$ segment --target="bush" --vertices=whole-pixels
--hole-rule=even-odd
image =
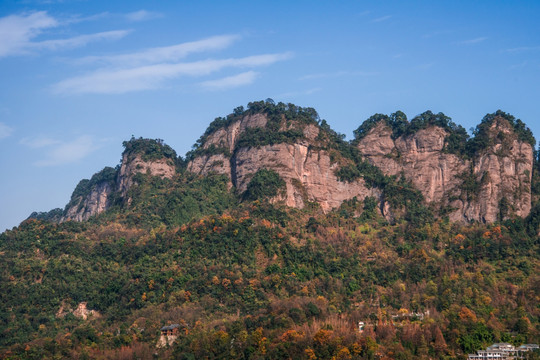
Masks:
[[[265,198],[269,198],[277,196],[279,192],[285,188],[285,181],[281,178],[279,174],[273,170],[263,169],[259,169],[255,174],[248,185],[246,190],[243,196],[245,200],[256,200]]]

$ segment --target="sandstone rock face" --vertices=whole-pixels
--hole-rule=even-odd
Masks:
[[[86,321],[89,318],[97,318],[102,316],[98,311],[94,310],[89,310],[87,307],[87,302],[83,302],[79,303],[76,309],[72,310],[69,305],[64,302],[62,302],[59,309],[56,314],[56,318],[64,318],[67,314],[72,313],[76,317],[81,318]]]
[[[105,211],[110,207],[110,197],[112,193],[119,192],[122,197],[126,197],[128,190],[134,183],[134,176],[138,173],[147,173],[153,176],[159,176],[165,178],[172,178],[177,170],[172,160],[166,158],[150,161],[143,161],[140,155],[130,157],[124,154],[121,166],[117,174],[114,182],[105,181],[96,183],[85,196],[80,196],[74,201],[72,200],[66,210],[64,216],[59,220],[62,222],[70,220],[79,221],[83,221],[87,220],[92,216],[96,215]]]
[[[231,177],[231,172],[230,159],[223,154],[215,154],[211,155],[204,155],[197,157],[192,161],[188,165],[187,169],[191,172],[201,175],[206,175],[212,172],[219,174],[225,174]]]
[[[133,178],[136,174],[141,173],[145,174],[147,173],[153,176],[158,176],[164,178],[172,178],[176,172],[176,168],[172,160],[164,158],[150,161],[144,161],[139,154],[130,159],[128,155],[123,155],[122,164],[118,173],[117,188],[116,190],[120,192],[123,198],[127,193],[127,192],[134,182]]]
[[[170,346],[172,346],[174,343],[178,338],[178,336],[176,335],[164,335],[162,334],[158,340],[156,344],[156,348],[164,348]]]
[[[490,147],[481,152],[475,160],[474,169],[475,176],[480,185],[480,190],[477,196],[469,203],[465,207],[464,215],[467,220],[476,220],[486,222],[494,222],[502,215],[515,215],[521,217],[527,216],[531,209],[531,183],[533,168],[533,147],[528,143],[521,142],[514,133],[509,123],[505,119],[496,118],[489,130],[490,137],[495,143]],[[508,214],[501,214],[500,202],[506,202],[508,206]]]
[[[348,183],[339,181],[334,173],[338,164],[332,164],[327,151],[314,151],[309,149],[309,143],[305,143],[268,145],[258,148],[243,148],[239,150],[233,160],[233,183],[240,192],[245,191],[253,175],[260,169],[271,169],[277,172],[286,183],[286,194],[283,199],[288,206],[299,208],[303,208],[306,201],[313,201],[318,203],[325,212],[340,206],[343,201],[356,197],[361,200],[369,195],[380,196],[365,186],[363,180]]]
[[[437,127],[431,127],[423,129],[412,135],[392,139],[392,130],[382,122],[377,125],[358,143],[358,149],[369,161],[378,167],[387,175],[397,175],[403,172],[406,178],[414,184],[416,188],[420,190],[428,203],[440,203],[460,185],[462,181],[459,177],[467,168],[468,164],[455,155],[442,152],[445,144],[445,138],[448,134],[444,129]]]
[[[255,114],[253,115],[248,115],[224,128],[219,129],[208,137],[203,146],[204,150],[213,145],[217,147],[222,147],[228,149],[232,154],[239,135],[248,128],[263,128],[266,124],[268,120],[266,115],[262,114]]]
[[[81,302],[80,304],[79,302],[77,309],[76,309],[72,312],[75,317],[81,318],[86,321],[89,317],[98,317],[101,315],[95,310],[91,310],[87,309],[87,302]]]
[[[264,127],[268,121],[266,115],[262,114],[247,115],[239,121],[237,121],[224,128],[219,129],[210,135],[202,146],[203,149],[209,149],[212,145],[218,148],[226,149],[231,154],[234,152],[235,146],[239,136],[248,128]],[[210,173],[225,174],[231,177],[231,166],[229,157],[222,153],[206,155],[199,156],[189,162],[187,169],[191,172],[202,175],[206,175]]]
[[[79,197],[77,202],[72,206],[68,208],[66,213],[59,222],[63,222],[69,220],[80,221],[84,221],[96,214],[98,214],[106,210],[109,206],[109,196],[114,190],[110,183],[104,182],[96,185],[87,197]]]
[[[533,162],[533,150],[530,144],[519,141],[510,124],[502,118],[496,118],[491,126],[489,136],[493,145],[477,154],[470,161],[443,151],[448,132],[440,127],[432,126],[418,131],[414,134],[392,139],[392,131],[383,121],[376,125],[358,144],[358,149],[370,162],[378,167],[387,175],[398,175],[402,173],[423,195],[427,203],[438,209],[448,207],[452,209],[448,215],[451,221],[468,221],[495,222],[500,216],[499,206],[503,198],[510,204],[509,215],[527,216],[531,208],[531,195],[530,186]],[[462,189],[464,175],[472,171],[472,175],[481,185],[478,194],[466,194]],[[500,140],[500,133],[504,134],[504,140]]]
[[[317,137],[320,129],[314,124],[304,125],[302,129],[304,138],[293,144],[277,144],[258,147],[236,148],[236,142],[244,130],[251,127],[265,127],[267,120],[265,115],[258,114],[247,116],[236,122],[211,134],[203,145],[204,150],[212,145],[228,149],[232,155],[229,159],[225,154],[205,155],[194,158],[188,165],[188,170],[195,173],[204,175],[210,173],[227,174],[230,178],[232,183],[240,192],[244,192],[254,174],[261,169],[270,169],[276,171],[286,183],[286,191],[284,197],[278,197],[275,201],[282,201],[290,207],[303,208],[307,201],[317,202],[325,212],[337,207],[345,200],[356,197],[361,200],[367,196],[381,197],[377,191],[368,189],[361,179],[352,183],[340,182],[334,173],[338,166],[337,163],[332,163],[329,154],[323,150],[314,150],[310,145]],[[293,124],[288,127],[282,124],[280,131],[288,130]]]

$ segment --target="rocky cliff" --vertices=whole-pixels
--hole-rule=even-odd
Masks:
[[[447,216],[452,221],[467,222],[476,221],[489,223],[515,216],[526,217],[531,210],[531,187],[534,164],[534,139],[529,129],[520,121],[500,111],[485,116],[471,139],[463,128],[441,113],[435,114],[428,111],[408,121],[404,113],[398,112],[389,116],[377,114],[364,122],[355,132],[355,139],[350,142],[344,141],[343,136],[334,132],[312,109],[261,101],[249,104],[247,111],[240,107],[227,117],[215,119],[197,142],[192,151],[186,155],[186,170],[197,175],[222,174],[229,178],[228,187],[240,195],[246,192],[255,174],[263,169],[274,171],[284,183],[284,189],[272,197],[271,201],[302,209],[309,203],[317,203],[324,212],[337,208],[345,201],[355,198],[361,202],[367,197],[374,199],[381,214],[391,221],[410,210],[424,212],[423,206],[436,216]],[[73,220],[82,221],[109,208],[115,203],[131,205],[130,190],[136,182],[136,175],[141,173],[171,179],[178,172],[176,153],[160,140],[132,139],[126,142],[121,164],[115,169],[106,168],[91,179],[80,182],[59,221]],[[58,218],[58,210],[53,214],[36,214],[41,217]]]
[[[315,202],[326,212],[339,206],[343,201],[356,197],[361,200],[368,196],[380,196],[380,192],[375,189],[369,189],[361,178],[349,183],[339,180],[335,173],[341,164],[332,158],[328,145],[319,135],[321,129],[315,121],[301,121],[292,116],[275,116],[269,121],[267,114],[256,113],[243,115],[207,136],[201,143],[199,154],[195,153],[187,166],[188,170],[195,173],[205,175],[210,173],[225,174],[229,177],[231,186],[235,186],[240,193],[245,192],[254,174],[261,169],[270,169],[276,171],[285,182],[286,188],[284,194],[276,197],[274,201],[283,201],[286,205],[302,209],[308,202]],[[283,136],[277,136],[275,141],[260,138],[261,133],[273,131]],[[205,153],[209,149],[220,149],[218,153]],[[249,134],[249,129],[257,130]],[[258,136],[249,137],[254,134]],[[305,110],[300,108],[300,112]]]
[[[533,145],[519,137],[511,123],[501,115],[497,115],[485,122],[478,137],[483,137],[483,147],[478,149],[471,147],[467,154],[457,154],[449,152],[447,148],[450,131],[440,126],[430,125],[413,133],[394,137],[394,132],[386,122],[380,121],[359,140],[357,147],[366,158],[388,175],[404,176],[408,180],[423,194],[425,201],[438,211],[444,210],[452,221],[469,221],[492,222],[511,216],[525,217],[529,214],[531,207],[531,180],[533,164]],[[478,139],[472,139],[470,144],[478,143]]]
[[[501,218],[512,216],[524,217],[528,215],[531,209],[531,187],[534,159],[534,150],[532,144],[520,138],[508,120],[498,115],[485,130],[489,145],[476,153],[473,159],[473,165],[472,172],[478,188],[477,196],[472,196],[468,202],[464,202],[463,213],[466,220],[473,220],[485,222],[493,222]]]
[[[135,176],[140,173],[165,178],[172,178],[176,172],[176,167],[175,163],[176,155],[173,150],[158,140],[134,139],[123,144],[126,148],[122,156],[122,161],[119,167],[115,169],[108,167],[96,174],[89,180],[82,180],[76,188],[69,203],[66,207],[60,223],[68,220],[83,221],[110,208],[113,204],[111,198],[115,196],[118,201],[129,204],[131,200],[128,195],[129,190],[135,182]]]

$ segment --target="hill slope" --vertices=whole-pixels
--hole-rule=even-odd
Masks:
[[[126,143],[120,167],[106,169],[78,185],[66,209],[35,215],[13,230],[0,234],[0,334],[0,358],[152,358],[154,353],[163,358],[388,358],[456,358],[497,341],[516,343],[539,342],[540,324],[539,206],[534,202],[530,212],[517,201],[536,202],[537,164],[527,162],[533,140],[521,123],[501,112],[485,117],[472,140],[445,116],[426,113],[408,123],[403,113],[372,117],[355,131],[355,140],[347,143],[311,110],[268,101],[255,103],[213,123],[184,160],[160,140],[132,139]],[[180,335],[171,347],[157,348],[160,327],[179,323]],[[443,174],[442,178],[428,175],[451,167],[451,163],[467,175]],[[500,181],[483,174],[499,168]],[[480,206],[489,189],[492,197]],[[366,323],[362,331],[357,330],[359,321]]]

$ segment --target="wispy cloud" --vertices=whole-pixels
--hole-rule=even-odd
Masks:
[[[525,46],[521,47],[518,47],[506,49],[503,51],[511,53],[519,52],[536,51],[540,50],[540,46]]]
[[[0,18],[0,57],[25,53],[26,52],[31,39],[37,36],[45,29],[57,26],[58,22],[43,11],[24,15],[12,15]]]
[[[81,160],[99,148],[102,145],[91,136],[87,135],[82,135],[70,141],[65,142],[45,137],[39,137],[34,139],[28,138],[21,140],[21,143],[33,149],[40,149],[43,158],[34,163],[34,165],[42,167],[63,165],[73,163]]]
[[[201,85],[204,88],[208,90],[223,90],[248,85],[253,83],[259,74],[254,71],[248,71],[235,75],[215,80],[211,80],[202,82]]]
[[[81,35],[65,39],[54,39],[37,42],[32,40],[48,29],[60,26],[60,22],[43,11],[19,15],[10,15],[0,19],[0,58],[9,56],[30,54],[36,50],[57,50],[61,48],[71,48],[85,45],[90,42],[104,40],[115,40],[126,36],[130,30],[121,30],[102,32],[93,34]]]
[[[337,71],[339,72],[319,73],[310,74],[300,77],[299,80],[308,80],[326,78],[334,78],[346,76],[372,76],[377,74],[375,72],[355,71]]]
[[[150,20],[163,17],[163,14],[155,12],[152,12],[144,10],[140,10],[138,11],[132,12],[125,15],[126,19],[130,21],[143,21]]]
[[[90,56],[77,60],[81,63],[91,63],[95,62],[103,64],[116,65],[120,65],[124,67],[154,64],[162,62],[175,62],[193,53],[223,49],[229,46],[241,37],[237,35],[220,35],[196,41],[182,43],[170,46],[151,48],[132,53],[108,56]]]
[[[117,40],[122,38],[129,34],[132,30],[117,30],[115,31],[110,31],[97,33],[93,34],[76,36],[71,38],[66,39],[62,39],[48,40],[39,42],[29,43],[28,47],[40,49],[56,50],[60,48],[71,48],[83,46],[91,42],[103,40]]]
[[[90,21],[94,21],[104,19],[111,16],[110,12],[104,11],[106,12],[103,12],[87,16],[84,16],[76,15],[66,20],[63,20],[62,23],[66,25],[74,23],[78,23]]]
[[[3,139],[8,137],[13,133],[14,129],[11,127],[1,122],[0,123],[0,139]]]
[[[371,23],[375,23],[382,22],[388,20],[393,16],[391,15],[387,15],[385,16],[379,17],[372,20],[371,19]]]
[[[28,137],[22,138],[20,141],[21,144],[34,149],[47,147],[53,145],[59,144],[61,142],[60,141],[53,139],[49,137],[41,136],[37,136],[39,137],[32,137],[34,138]]]
[[[124,69],[103,69],[81,76],[70,78],[53,85],[53,92],[60,94],[74,94],[87,93],[118,94],[136,91],[155,89],[163,86],[165,81],[182,76],[189,76],[196,77],[210,74],[226,68],[250,68],[268,65],[290,58],[291,53],[283,53],[279,54],[269,54],[217,60],[206,60],[186,63],[166,64],[157,64]]]
[[[461,45],[465,45],[476,44],[482,42],[488,39],[487,37],[478,37],[476,38],[470,39],[462,41],[460,41],[457,43]]]

